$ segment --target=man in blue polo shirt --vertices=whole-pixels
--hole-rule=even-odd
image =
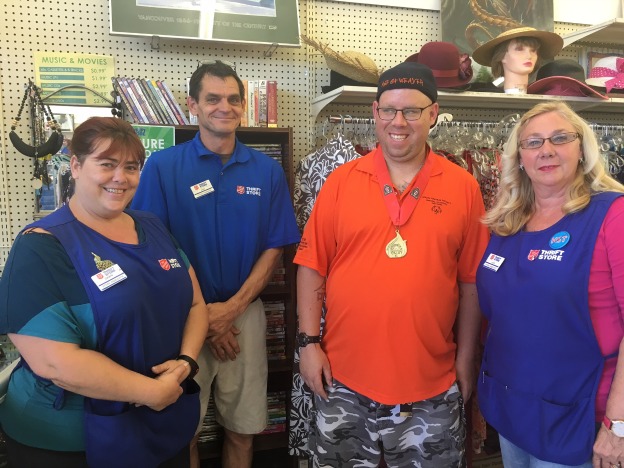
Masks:
[[[186,253],[197,274],[210,316],[210,331],[199,362],[200,371],[196,379],[202,388],[202,418],[208,405],[210,388],[213,383],[217,420],[225,429],[222,466],[228,468],[251,467],[254,434],[262,431],[267,423],[267,399],[266,318],[259,295],[267,283],[286,245],[299,242],[300,238],[283,169],[269,157],[240,143],[235,134],[245,107],[243,84],[232,68],[219,61],[201,65],[191,77],[187,102],[191,114],[198,116],[199,131],[194,139],[151,155],[143,171],[132,207],[153,212],[165,223]],[[196,448],[191,451],[195,466],[199,466]]]

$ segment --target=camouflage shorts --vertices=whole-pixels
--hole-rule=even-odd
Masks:
[[[328,394],[329,402],[315,395],[310,424],[309,445],[314,468],[325,467],[341,468],[348,467],[377,467],[383,457],[388,467],[452,468],[464,466],[464,446],[466,427],[462,396],[456,383],[447,391],[435,397],[408,405],[383,405],[353,391],[334,380],[334,387]],[[400,416],[400,410],[411,410],[411,416]]]

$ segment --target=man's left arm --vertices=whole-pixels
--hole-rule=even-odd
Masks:
[[[459,306],[456,324],[456,338],[457,342],[456,365],[457,378],[464,402],[468,401],[474,389],[476,374],[476,364],[478,340],[481,327],[482,319],[478,301],[476,284],[472,283],[465,283],[459,282]]]
[[[236,337],[239,331],[233,325],[234,321],[245,311],[251,302],[257,298],[266,286],[283,253],[283,248],[269,248],[262,253],[254,265],[249,276],[238,291],[227,301],[207,304],[210,324],[209,331],[209,343],[214,356],[221,360],[229,359],[234,360],[240,351]]]

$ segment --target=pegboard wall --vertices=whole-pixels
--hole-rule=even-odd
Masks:
[[[161,38],[109,35],[108,0],[65,0],[52,4],[43,0],[0,0],[0,120],[2,127],[0,173],[0,267],[4,264],[11,242],[18,231],[33,219],[35,207],[30,181],[33,169],[33,161],[16,152],[7,139],[11,123],[18,110],[25,83],[34,77],[33,51],[101,54],[114,56],[116,75],[160,79],[169,85],[180,104],[185,102],[186,78],[190,76],[201,59],[222,59],[235,63],[238,74],[245,79],[275,78],[278,82],[279,110],[279,125],[294,128],[294,162],[307,154],[315,143],[316,125],[331,115],[342,114],[357,117],[372,117],[370,105],[332,105],[322,110],[314,122],[311,117],[310,103],[321,91],[321,86],[329,84],[329,71],[323,57],[312,48],[280,47],[267,57],[267,46]],[[441,39],[439,12],[425,10],[314,0],[299,0],[300,31],[313,39],[329,44],[336,51],[354,50],[369,55],[381,69],[393,66],[419,50],[423,44]],[[496,120],[510,112],[467,109],[442,109],[464,120]],[[555,31],[562,34],[574,31],[582,26],[556,23]],[[597,121],[609,123],[624,123],[621,116],[599,115]],[[16,130],[23,139],[29,138],[28,120],[24,119]],[[581,51],[572,46],[564,51],[560,57],[578,58]]]

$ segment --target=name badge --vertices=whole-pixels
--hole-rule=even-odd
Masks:
[[[190,188],[193,194],[196,199],[214,192],[214,188],[209,180],[205,180],[205,181],[192,185]]]
[[[99,289],[100,291],[104,291],[127,278],[126,274],[123,271],[116,263],[110,267],[102,271],[97,273],[91,277],[92,280]]]
[[[494,271],[498,271],[498,270],[504,261],[505,260],[503,257],[493,254],[489,254],[483,265],[486,268],[490,269]]]

